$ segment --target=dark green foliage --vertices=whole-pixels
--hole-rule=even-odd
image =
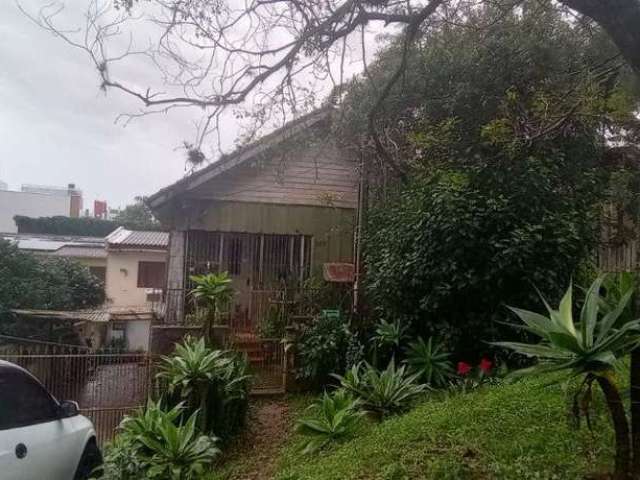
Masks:
[[[601,165],[607,146],[602,132],[619,127],[639,103],[627,86],[625,68],[614,65],[615,48],[598,32],[567,21],[545,2],[528,2],[524,15],[506,14],[488,6],[468,13],[468,21],[482,29],[448,25],[430,30],[411,56],[409,69],[385,103],[383,118],[378,122],[409,179],[405,184],[372,189],[373,204],[365,234],[365,254],[367,302],[379,318],[399,318],[424,337],[435,335],[452,345],[453,353],[467,360],[476,360],[488,348],[484,342],[504,337],[498,322],[505,319],[504,303],[533,307],[538,301],[530,292],[533,284],[551,297],[558,298],[578,265],[588,258],[598,240],[599,203],[605,198],[607,175]],[[351,143],[364,135],[366,113],[377,97],[372,89],[393,73],[398,60],[398,45],[392,45],[369,69],[375,81],[357,81],[351,87],[344,102],[344,114],[337,126]]]
[[[495,321],[505,319],[504,303],[530,305],[538,301],[531,293],[531,284],[555,296],[562,289],[575,269],[590,252],[596,241],[595,211],[590,207],[591,195],[583,190],[596,187],[590,176],[579,180],[584,185],[573,185],[565,195],[560,165],[531,158],[493,170],[465,173],[439,172],[408,187],[392,201],[372,211],[365,245],[368,270],[367,285],[370,303],[377,306],[383,315],[394,315],[409,321],[421,335],[443,337],[465,360],[478,356],[488,347],[480,341],[496,339],[501,326]]]
[[[379,370],[365,362],[353,366],[343,376],[335,375],[343,388],[360,402],[360,408],[377,419],[404,412],[409,409],[416,398],[429,387],[425,384],[418,383],[419,374],[409,374],[405,365],[397,367],[393,358],[384,370]]]
[[[411,343],[406,353],[406,362],[412,371],[419,374],[420,380],[425,382],[429,385],[435,387],[442,387],[447,385],[448,380],[456,373],[450,360],[450,355],[445,349],[443,344],[436,341],[431,337],[425,342],[420,336],[416,341]]]
[[[18,228],[18,233],[61,235],[90,236],[88,237],[105,237],[118,228],[119,224],[112,221],[92,218],[75,218],[62,216],[44,217],[34,218],[17,215],[14,220]]]
[[[363,413],[359,409],[359,402],[344,390],[340,389],[330,394],[326,392],[308,408],[308,414],[297,422],[297,431],[308,438],[303,448],[303,453],[313,453],[330,443],[348,438],[353,434]]]
[[[126,417],[121,424],[116,439],[107,448],[103,466],[100,470],[102,480],[198,480],[208,470],[220,452],[216,446],[217,438],[199,434],[196,425],[196,413],[183,421],[184,413],[179,405],[166,411],[160,404],[149,401],[146,407],[134,415]]]
[[[50,322],[45,320],[35,320],[27,322],[20,322],[10,313],[9,309],[77,310],[98,306],[105,301],[104,285],[90,273],[88,268],[74,261],[56,257],[42,258],[20,251],[14,244],[0,239],[0,333],[18,336],[26,336],[59,341],[65,343],[77,343],[77,338],[70,326],[63,328],[56,327],[49,330]]]
[[[409,338],[407,324],[399,320],[389,321],[382,319],[376,325],[371,341],[371,355],[373,365],[377,367],[387,365],[392,358],[398,359],[398,357]]]
[[[126,225],[128,228],[136,230],[157,230],[160,228],[160,224],[155,218],[149,207],[147,206],[145,197],[135,197],[135,203],[128,205],[115,216],[113,222],[119,225]]]
[[[362,347],[358,339],[350,330],[348,326],[340,316],[321,315],[309,325],[304,326],[296,343],[297,359],[296,363],[298,367],[296,373],[297,378],[309,383],[312,387],[319,387],[325,385],[329,380],[331,374],[338,372],[343,372],[352,365],[354,361],[359,361],[362,351]]]
[[[149,217],[150,213],[147,208],[141,204],[128,206],[113,220],[108,220],[84,217],[78,218],[59,216],[34,218],[18,215],[14,217],[19,233],[32,234],[65,235],[95,237],[105,237],[121,226],[134,230],[160,230],[161,226],[153,217]]]
[[[188,338],[181,344],[177,345],[174,355],[164,357],[158,378],[166,382],[168,389],[167,401],[172,407],[184,403],[184,415],[192,415],[199,410],[199,427],[202,432],[214,434],[226,441],[243,427],[248,409],[248,398],[250,387],[250,377],[248,373],[248,365],[245,359],[232,352],[211,349],[207,347],[203,339],[197,340]]]

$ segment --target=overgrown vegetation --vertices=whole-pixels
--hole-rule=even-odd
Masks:
[[[134,415],[126,417],[120,425],[118,435],[113,443],[107,448],[103,466],[99,471],[102,480],[199,480],[221,451],[216,447],[217,438],[200,434],[196,426],[197,412],[182,421],[184,414],[180,405],[170,409],[164,408],[158,403],[149,401],[146,407]]]
[[[605,130],[622,132],[638,103],[624,67],[614,63],[615,50],[599,33],[565,21],[556,11],[539,3],[529,5],[521,15],[508,15],[492,26],[489,21],[495,13],[490,7],[478,9],[470,20],[484,28],[474,29],[449,25],[429,31],[410,58],[410,69],[384,105],[388,145],[410,174],[405,182],[377,184],[365,235],[366,298],[379,318],[401,319],[413,335],[436,336],[446,342],[456,357],[475,361],[487,352],[487,341],[518,335],[500,324],[507,318],[504,303],[532,308],[538,302],[530,287],[532,283],[552,299],[559,298],[573,273],[591,254],[599,238],[598,221],[602,201],[606,199]],[[369,69],[375,81],[363,81],[352,84],[343,105],[345,117],[338,127],[353,142],[362,135],[367,123],[359,121],[372,106],[375,86],[394,73],[399,45],[387,49]],[[385,179],[389,173],[376,171],[372,178]]]
[[[327,384],[333,373],[343,372],[362,359],[364,349],[357,337],[351,330],[341,315],[331,315],[325,314],[318,317],[309,325],[304,325],[295,342],[297,367],[296,374],[297,378],[314,388],[322,387]]]
[[[39,257],[19,250],[17,246],[0,238],[0,334],[21,336],[72,344],[78,344],[79,340],[71,325],[53,325],[47,320],[20,321],[9,309],[74,310],[91,308],[102,304],[105,300],[104,287],[101,281],[92,275],[87,267],[68,259],[56,257]]]
[[[186,338],[182,344],[177,345],[174,354],[163,358],[158,377],[166,383],[167,388],[166,403],[173,407],[182,405],[184,414],[190,416],[197,415],[200,431],[227,440],[244,426],[249,401],[250,377],[246,360],[237,353],[212,349],[206,346],[204,339]]]

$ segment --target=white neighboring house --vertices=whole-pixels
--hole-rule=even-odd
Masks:
[[[14,216],[18,215],[36,218],[55,216],[79,217],[82,207],[82,192],[76,188],[74,184],[70,184],[66,187],[59,187],[23,185],[20,191],[8,190],[5,182],[0,187],[0,232],[7,233],[14,233],[18,231],[17,227],[14,221]]]
[[[90,271],[105,283],[106,305],[89,311],[72,312],[20,311],[20,314],[45,318],[65,319],[74,322],[82,338],[94,349],[123,342],[128,350],[148,350],[151,325],[155,319],[164,315],[164,293],[166,278],[166,261],[169,236],[168,232],[146,231],[132,231],[120,227],[105,238],[24,234],[4,234],[0,237],[16,243],[20,249],[39,255],[70,258],[89,267]]]
[[[105,238],[105,246],[107,254],[106,273],[106,293],[110,318],[106,336],[107,345],[122,338],[130,350],[148,350],[151,325],[155,318],[163,314],[164,296],[166,277],[167,249],[170,235],[166,232],[150,231],[133,231],[120,227]]]

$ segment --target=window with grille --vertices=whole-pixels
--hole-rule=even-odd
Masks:
[[[138,269],[137,288],[156,288],[160,289],[164,288],[165,280],[165,262],[148,262],[142,261],[138,263]]]

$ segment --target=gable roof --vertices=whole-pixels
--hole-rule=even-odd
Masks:
[[[286,124],[282,127],[250,144],[240,148],[212,163],[206,167],[193,173],[162,189],[147,198],[148,205],[153,209],[160,207],[175,197],[197,187],[223,173],[255,157],[259,154],[330,117],[333,107],[327,106],[316,110]]]
[[[125,248],[148,249],[167,249],[169,241],[169,233],[160,231],[136,231],[128,230],[123,227],[120,227],[107,236],[105,240],[108,248]]]

